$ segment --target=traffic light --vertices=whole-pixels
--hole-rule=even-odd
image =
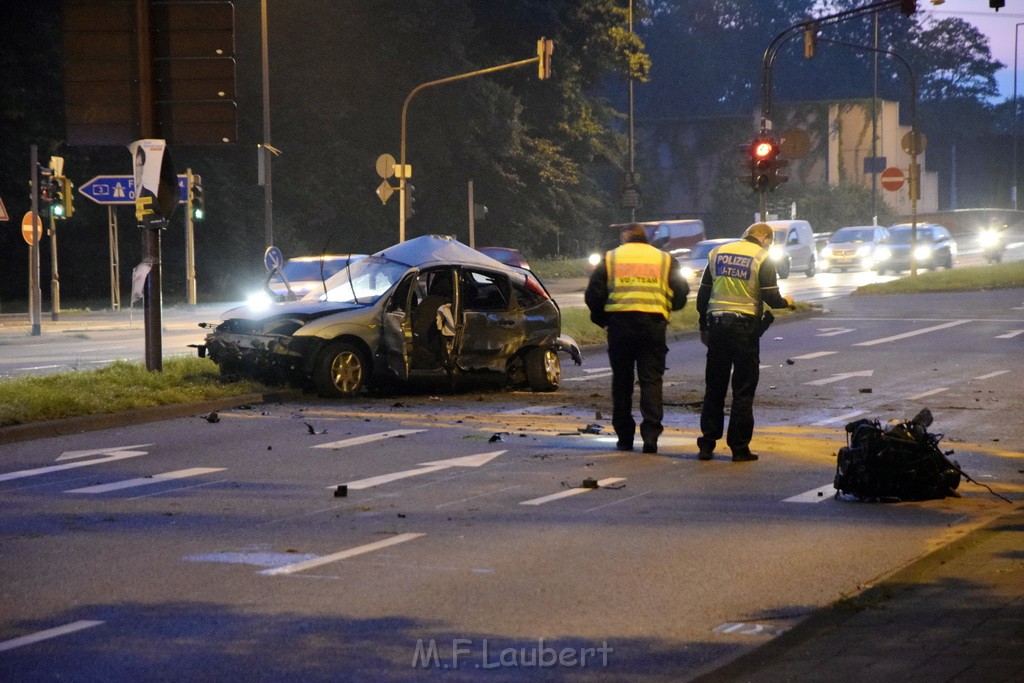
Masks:
[[[804,55],[806,59],[812,59],[816,53],[816,48],[817,26],[814,24],[810,24],[804,27]]]
[[[58,176],[51,179],[51,192],[54,197],[51,209],[53,217],[59,219],[66,219],[71,217],[74,212],[73,199],[73,184],[70,179],[64,176]]]
[[[551,58],[553,51],[553,40],[541,38],[537,41],[538,64],[538,76],[541,81],[550,78],[551,62]]]
[[[754,140],[747,149],[749,158],[749,183],[755,191],[773,190],[781,183],[787,181],[789,177],[778,174],[780,169],[788,165],[788,161],[779,157],[780,152],[778,143],[772,138],[763,136]]]
[[[415,188],[412,184],[406,183],[405,186],[406,197],[405,210],[405,219],[408,220],[412,218],[415,213],[414,202],[415,204],[415,198],[414,194]]]
[[[997,13],[1000,8],[1005,7],[1005,0],[989,0],[990,9],[992,7]]]
[[[909,16],[913,14],[917,11],[917,4],[916,0],[900,0],[900,12],[905,15]]]
[[[204,190],[202,186],[202,179],[200,175],[196,174],[191,175],[192,184],[190,190],[190,194],[192,210],[192,218],[197,221],[205,219],[205,203]]]

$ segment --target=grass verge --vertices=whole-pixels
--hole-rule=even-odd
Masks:
[[[1024,288],[1024,261],[1019,262],[974,266],[945,270],[920,272],[912,278],[909,274],[899,279],[883,283],[876,283],[862,286],[854,291],[854,295],[877,294],[908,294],[933,292],[976,291],[1011,288]]]
[[[18,378],[0,381],[0,427],[89,414],[113,413],[138,408],[193,402],[264,391],[268,388],[258,382],[222,378],[215,364],[208,359],[182,357],[165,360],[162,372],[149,372],[142,363],[118,361],[102,369]]]

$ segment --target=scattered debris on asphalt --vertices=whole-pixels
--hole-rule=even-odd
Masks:
[[[220,417],[215,410],[204,417],[205,420],[210,423],[216,423],[220,421]]]

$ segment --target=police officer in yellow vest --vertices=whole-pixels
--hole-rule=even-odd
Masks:
[[[606,253],[603,261],[594,271],[585,293],[585,300],[594,323],[607,328],[609,358],[612,370],[612,423],[617,436],[617,450],[632,451],[636,425],[632,412],[634,369],[640,385],[641,434],[644,453],[657,453],[657,439],[662,431],[663,406],[662,383],[667,352],[666,333],[670,311],[684,308],[689,288],[674,260],[669,254],[648,244],[644,226],[632,223],[621,232],[622,246]]]
[[[724,244],[710,252],[697,295],[697,303],[701,340],[708,347],[705,375],[706,387],[700,424],[702,436],[697,440],[700,460],[712,460],[716,442],[724,435],[724,405],[731,378],[733,396],[726,440],[735,462],[754,461],[758,456],[749,448],[754,426],[753,403],[759,376],[759,339],[763,330],[761,321],[765,305],[774,308],[794,308],[793,299],[780,295],[774,263],[768,259],[768,248],[775,238],[771,225],[756,223],[747,229],[740,240]]]

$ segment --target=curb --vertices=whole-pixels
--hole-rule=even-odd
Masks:
[[[298,396],[297,392],[284,391],[280,392],[243,394],[205,401],[143,408],[114,413],[89,415],[9,426],[0,428],[0,444],[4,444],[69,435],[78,433],[172,419],[234,407],[243,404],[277,402]]]

